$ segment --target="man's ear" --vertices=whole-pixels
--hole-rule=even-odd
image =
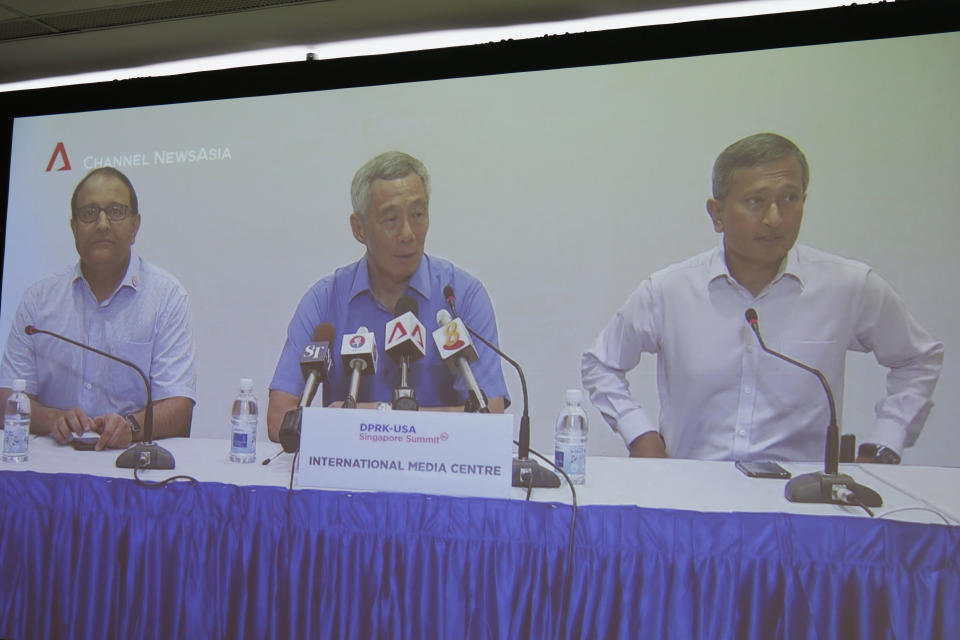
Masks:
[[[365,244],[365,226],[359,216],[355,213],[351,213],[349,220],[352,233],[355,239],[362,244]]]
[[[718,233],[723,233],[724,229],[722,214],[723,207],[721,202],[713,198],[709,198],[706,202],[706,208],[709,216],[713,224],[714,230]]]
[[[140,225],[141,221],[141,217],[139,213],[135,213],[137,214],[133,214],[133,230],[131,236],[131,245],[134,244],[136,236],[138,232]]]

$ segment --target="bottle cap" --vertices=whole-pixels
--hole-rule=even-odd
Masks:
[[[15,379],[13,382],[13,386],[12,388],[14,392],[21,392],[25,390],[26,386],[24,379]]]
[[[250,378],[240,378],[240,391],[252,391],[253,385],[253,380]]]
[[[566,400],[567,404],[574,404],[579,405],[582,401],[582,390],[578,389],[568,389],[566,392]]]

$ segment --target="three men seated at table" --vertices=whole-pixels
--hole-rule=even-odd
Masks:
[[[749,307],[758,313],[760,330],[768,346],[824,372],[841,407],[846,351],[872,352],[879,363],[889,368],[886,396],[876,405],[876,421],[859,450],[858,461],[897,463],[904,448],[914,443],[930,410],[943,359],[943,347],[916,322],[892,287],[866,265],[796,243],[810,179],[807,158],[793,142],[779,135],[764,133],[743,138],[724,149],[713,168],[713,196],[705,203],[712,225],[723,238],[717,247],[655,273],[643,280],[584,354],[581,363],[582,384],[606,421],[622,436],[631,456],[715,459],[823,460],[829,406],[817,377],[762,351],[744,316]],[[638,364],[642,353],[657,354],[660,409],[659,421],[654,422],[631,395],[625,375]]]
[[[582,383],[605,420],[622,436],[631,456],[737,459],[821,460],[829,407],[817,378],[762,351],[743,314],[755,309],[768,346],[824,372],[841,407],[846,351],[871,352],[888,371],[886,396],[876,405],[876,419],[857,456],[861,462],[899,462],[903,449],[914,443],[930,410],[944,350],[916,321],[891,286],[863,263],[797,244],[810,173],[805,155],[792,141],[766,132],[730,144],[716,159],[707,211],[721,242],[715,248],[657,272],[642,281],[581,358]],[[76,187],[71,200],[71,226],[80,260],[75,265],[30,286],[19,305],[0,367],[0,401],[8,396],[14,379],[24,378],[33,401],[32,430],[66,444],[74,435],[93,430],[101,435],[98,447],[125,447],[141,436],[145,394],[138,376],[121,365],[45,335],[25,335],[27,324],[65,335],[138,364],[152,380],[156,437],[189,436],[196,389],[193,340],[187,294],[175,278],[131,251],[141,220],[135,189],[124,174],[107,166],[90,172]],[[429,224],[430,178],[422,162],[405,153],[393,151],[377,155],[357,171],[351,187],[350,231],[365,248],[363,257],[321,279],[305,293],[292,319],[269,391],[268,436],[277,441],[284,414],[297,406],[304,384],[298,358],[318,325],[329,322],[340,336],[364,326],[377,333],[394,317],[398,299],[408,294],[418,302],[422,320],[447,307],[443,288],[453,287],[462,319],[495,344],[498,330],[490,299],[480,281],[448,261],[423,251]],[[430,348],[412,370],[410,383],[424,408],[463,411],[467,388]],[[631,395],[626,376],[644,353],[657,354],[660,414],[655,423]],[[492,411],[502,412],[510,403],[498,356],[480,343],[474,373]],[[360,407],[376,407],[388,401],[399,377],[398,365],[386,358],[378,339],[380,370],[360,383]],[[349,376],[336,361],[325,392],[326,403],[338,406],[347,394]]]
[[[49,435],[63,445],[76,436],[90,431],[100,434],[95,448],[125,448],[142,437],[146,392],[142,379],[128,367],[45,334],[27,335],[23,329],[30,325],[76,340],[138,365],[152,383],[154,437],[189,436],[196,393],[196,377],[194,369],[194,343],[187,292],[170,273],[146,261],[131,251],[142,220],[136,192],[128,177],[110,166],[93,170],[82,179],[72,194],[70,224],[79,258],[77,263],[30,286],[19,303],[0,366],[0,402],[9,397],[14,379],[23,378],[31,401],[31,432]]]

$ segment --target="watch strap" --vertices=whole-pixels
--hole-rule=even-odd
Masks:
[[[871,458],[880,463],[885,464],[898,464],[902,461],[900,455],[890,448],[885,446],[871,443],[862,443],[858,450],[858,456],[862,457]]]
[[[125,421],[126,421],[131,432],[132,440],[136,441],[138,438],[138,436],[142,431],[141,425],[134,414],[128,414],[124,416]]]

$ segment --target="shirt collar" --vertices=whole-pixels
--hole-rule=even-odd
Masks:
[[[769,286],[773,285],[785,276],[789,276],[795,279],[802,289],[804,280],[803,276],[804,268],[799,256],[798,245],[795,243],[788,253]],[[732,283],[736,281],[730,273],[725,260],[723,241],[721,237],[718,247],[712,252],[707,264],[708,274],[708,283],[722,277]]]
[[[424,253],[417,269],[410,279],[407,286],[421,296],[424,300],[429,300],[430,288],[430,274],[429,257]],[[368,267],[367,255],[365,254],[357,263],[357,268],[350,291],[350,300],[363,293],[369,291],[371,292]]]
[[[121,282],[117,288],[102,304],[108,303],[119,290],[127,287],[136,290],[141,282],[141,261],[139,257],[135,252],[131,251],[130,258],[126,272]],[[80,260],[75,263],[74,271],[73,282],[81,281],[89,287],[83,275]]]

